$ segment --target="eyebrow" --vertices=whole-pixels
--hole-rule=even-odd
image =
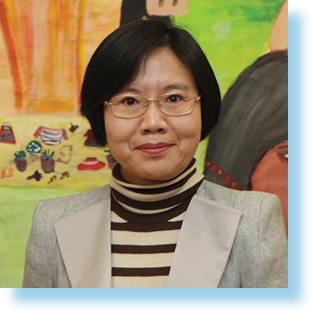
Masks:
[[[127,87],[123,89],[119,92],[122,93],[128,92],[140,94],[141,93],[140,90],[139,90],[135,88],[129,87]]]
[[[166,86],[162,89],[163,93],[168,92],[174,90],[184,90],[186,91],[190,89],[190,87],[183,83],[177,82],[179,83],[173,83]],[[119,93],[124,93],[128,92],[132,93],[141,94],[141,92],[139,89],[132,87],[127,87],[120,91],[122,92]]]
[[[176,89],[182,90],[186,90],[186,91],[190,89],[186,84],[178,82],[179,83],[174,83],[166,86],[166,87],[163,88],[163,91],[166,92]]]
[[[288,146],[280,146],[282,147],[278,147],[277,149],[281,149],[288,148]]]

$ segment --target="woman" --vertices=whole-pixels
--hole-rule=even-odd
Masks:
[[[104,40],[93,55],[87,68],[81,92],[82,113],[89,121],[96,140],[103,145],[107,143],[118,164],[114,168],[109,185],[78,195],[42,201],[36,209],[26,255],[24,287],[267,287],[287,287],[287,244],[279,200],[276,196],[262,193],[235,191],[204,181],[202,175],[196,172],[194,156],[198,143],[208,135],[218,119],[220,107],[220,92],[214,75],[206,57],[197,43],[187,32],[161,21],[153,20],[140,20],[123,26],[115,31]]]

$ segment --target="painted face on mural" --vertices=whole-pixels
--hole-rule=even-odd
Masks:
[[[120,164],[123,177],[129,182],[141,184],[153,184],[172,179],[181,173],[191,161],[194,155],[201,137],[201,112],[200,103],[196,103],[193,110],[190,114],[181,116],[169,116],[162,113],[156,101],[150,101],[145,113],[139,117],[129,119],[115,117],[110,107],[104,108],[105,122],[108,145],[112,154]],[[198,93],[195,81],[191,73],[175,55],[169,49],[164,48],[156,51],[148,58],[146,64],[142,66],[136,78],[128,88],[132,93],[154,99],[166,93],[188,93],[193,94],[197,97]]]
[[[288,218],[288,139],[268,151],[261,160],[252,176],[251,183],[252,181],[252,189],[254,190],[267,192],[275,194],[279,197],[282,205],[284,218],[287,226]]]

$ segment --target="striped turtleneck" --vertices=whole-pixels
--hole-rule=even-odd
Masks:
[[[180,175],[170,181],[154,185],[138,185],[129,183],[124,180],[120,172],[120,165],[118,164],[114,167],[109,184],[111,188],[111,225],[112,261],[112,287],[127,288],[157,288],[166,286],[172,260],[184,216],[191,199],[203,181],[204,175],[196,173],[196,160],[194,159]]]

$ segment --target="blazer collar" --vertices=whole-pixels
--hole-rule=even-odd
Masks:
[[[241,215],[240,211],[225,205],[195,195],[190,204],[185,215],[172,263],[167,285],[170,288],[217,288],[225,269],[235,238]]]
[[[218,286],[225,269],[234,241],[241,215],[240,211],[225,205],[194,195],[185,215],[172,263],[167,285],[168,288],[214,288]],[[55,223],[55,229],[61,253],[72,287],[77,288],[111,288],[111,253],[110,230],[110,199],[106,199],[90,207],[80,211]]]
[[[65,218],[55,223],[54,226],[61,253],[71,284],[73,288],[111,288],[111,261],[110,222],[110,199],[106,199]]]

